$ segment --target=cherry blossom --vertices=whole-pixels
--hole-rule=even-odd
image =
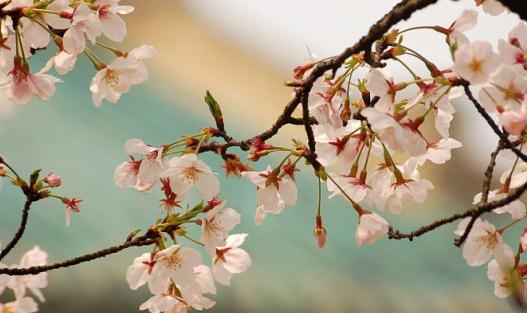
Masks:
[[[172,158],[169,162],[169,166],[161,175],[165,177],[169,177],[173,191],[177,194],[185,194],[193,185],[197,188],[205,200],[210,200],[218,194],[220,189],[220,185],[216,173],[212,171],[210,167],[205,163],[197,158],[196,154],[191,153],[178,157]]]
[[[480,85],[488,82],[490,78],[499,68],[501,61],[500,57],[496,53],[492,51],[492,47],[490,43],[483,41],[474,41],[473,43],[461,46],[455,51],[455,58],[454,69],[458,75],[475,85]]]
[[[42,302],[45,300],[43,295],[40,290],[46,287],[48,283],[47,273],[41,273],[36,275],[15,276],[11,276],[7,284],[8,287],[14,291],[17,299],[21,299],[25,297],[27,289]],[[33,266],[41,266],[47,264],[47,253],[42,250],[36,245],[34,248],[24,254],[21,259],[20,263],[11,266],[17,268],[25,268]]]
[[[293,180],[286,176],[280,177],[277,171],[268,166],[266,171],[257,172],[251,171],[243,172],[242,176],[246,178],[257,186],[256,198],[257,206],[257,224],[261,224],[266,213],[280,214],[284,209],[286,204],[292,206],[296,204],[298,193],[297,187]]]
[[[154,259],[155,254],[151,253],[145,253],[140,256],[134,259],[133,263],[128,267],[126,275],[126,279],[129,285],[130,289],[135,290],[143,285],[148,282],[150,285],[151,280],[150,280],[153,268],[156,262]],[[150,288],[152,290],[156,289]]]
[[[474,224],[467,238],[463,248],[463,257],[466,261],[468,265],[473,267],[482,265],[488,262],[492,257],[497,249],[501,248],[500,246],[504,244],[501,235],[494,225],[486,221],[482,221],[481,219],[477,219]],[[462,236],[470,221],[470,218],[466,218],[460,222],[455,232],[458,236]]]
[[[94,14],[86,3],[80,3],[74,11],[71,21],[71,25],[65,33],[63,37],[64,48],[68,53],[75,54],[83,53],[86,48],[85,35],[90,40],[92,44],[95,44],[96,38],[100,36],[102,32],[102,26],[100,21],[96,14]]]
[[[240,216],[233,208],[224,208],[224,204],[222,203],[207,213],[206,217],[201,219],[201,240],[210,256],[214,256],[216,247],[223,246],[228,236],[228,232],[241,222]]]
[[[495,257],[488,265],[487,275],[489,279],[495,283],[495,288],[494,293],[499,298],[506,298],[513,294],[519,288],[520,280],[514,266],[515,264],[514,255],[510,247],[502,244],[501,249],[497,249]]]
[[[55,83],[62,81],[54,76],[45,73],[50,69],[50,64],[46,65],[42,70],[36,73],[31,73],[28,64],[20,58],[15,58],[15,64],[11,73],[13,81],[8,84],[9,88],[9,94],[8,98],[16,104],[26,104],[33,96],[37,96],[40,100],[48,100],[55,94]]]
[[[149,285],[154,293],[162,293],[167,287],[170,279],[172,279],[176,284],[184,286],[192,283],[195,279],[194,268],[202,263],[202,257],[196,250],[178,245],[174,245],[158,252],[155,257],[156,262],[153,268]]]
[[[436,164],[443,164],[450,160],[451,156],[451,150],[453,149],[462,148],[462,143],[452,138],[443,138],[437,142],[429,144],[428,148],[424,154],[420,156],[415,157],[418,165],[420,166],[424,164],[428,160]]]
[[[389,225],[387,221],[379,215],[373,212],[366,211],[362,211],[359,218],[359,222],[356,230],[355,235],[356,246],[359,247],[364,243],[369,245],[373,244],[376,240],[383,236],[387,233]]]
[[[393,76],[385,70],[375,68],[369,72],[366,78],[366,88],[370,91],[372,95],[379,97],[379,99],[375,105],[375,110],[379,112],[386,113],[392,111],[395,97],[396,87],[393,80]]]
[[[390,115],[383,113],[371,108],[366,108],[361,111],[361,114],[366,117],[371,126],[371,128],[381,139],[387,146],[394,150],[399,151],[407,150],[414,156],[423,154],[426,150],[427,144],[420,133],[411,127],[411,121],[407,121],[403,124]]]
[[[464,9],[461,14],[452,24],[447,31],[447,37],[450,43],[455,43],[457,47],[464,45],[469,43],[468,37],[463,33],[475,27],[477,23],[477,18],[478,16],[476,11],[472,10]]]
[[[163,155],[163,147],[155,148],[149,145],[145,144],[142,140],[134,138],[129,140],[124,146],[126,153],[130,155],[135,154],[141,154],[143,159],[137,160],[131,158],[131,161],[121,163],[116,169],[114,175],[114,179],[117,186],[122,187],[132,187],[143,192],[149,192],[157,182],[162,172],[168,165],[168,160]]]
[[[118,15],[125,15],[133,12],[134,8],[131,6],[125,6],[119,5],[119,0],[98,0],[92,3],[93,8],[94,7],[101,22],[102,32],[106,37],[113,41],[119,42],[123,40],[126,35],[127,31],[126,25],[123,19]]]
[[[213,261],[212,270],[213,275],[216,281],[223,285],[230,285],[230,281],[233,275],[241,273],[247,270],[251,266],[252,262],[248,253],[239,247],[245,240],[248,234],[235,234],[228,237],[224,246],[216,248],[216,254]]]
[[[355,131],[361,126],[359,121],[352,120],[346,125],[348,126],[335,129],[331,127],[318,126],[315,131],[316,135],[315,139],[319,162],[326,167],[330,167],[343,173],[348,171],[360,148],[360,147],[364,142],[365,135],[360,133],[352,134]]]
[[[504,60],[505,64],[513,65],[523,69],[526,63],[525,54],[527,51],[527,26],[524,22],[520,22],[519,24],[512,29],[509,33],[508,37],[508,41],[501,39],[498,44],[498,49]]]

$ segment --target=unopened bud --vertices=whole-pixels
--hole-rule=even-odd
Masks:
[[[61,186],[62,181],[60,176],[56,174],[52,173],[50,173],[44,178],[44,182],[48,184],[51,187],[57,187]]]
[[[316,225],[313,231],[313,233],[315,237],[317,245],[321,249],[325,247],[326,243],[327,235],[326,229],[322,226],[322,221],[321,216],[317,216],[316,219]]]

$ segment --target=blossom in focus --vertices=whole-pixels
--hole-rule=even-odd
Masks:
[[[366,78],[366,88],[370,91],[373,96],[379,97],[379,99],[374,106],[375,110],[383,113],[387,113],[392,111],[395,98],[396,88],[393,80],[393,76],[385,70],[375,68],[369,72]]]
[[[108,38],[113,41],[120,42],[123,40],[127,33],[127,29],[126,25],[124,21],[119,15],[125,15],[133,12],[135,7],[119,5],[119,0],[97,0],[91,5],[94,7],[101,24],[102,33]]]
[[[196,187],[205,200],[210,200],[218,194],[220,189],[220,184],[216,173],[205,163],[197,158],[196,154],[191,153],[178,157],[172,158],[169,162],[169,167],[160,175],[162,176],[170,178],[171,186],[174,192],[179,195],[185,194],[192,186]]]
[[[212,271],[213,275],[217,282],[223,285],[229,285],[233,274],[238,274],[247,270],[252,263],[251,259],[248,253],[239,247],[245,240],[248,234],[233,234],[228,237],[224,246],[216,248],[216,253],[213,260]]]
[[[158,181],[161,173],[167,166],[168,160],[162,156],[163,151],[163,147],[156,148],[146,144],[140,139],[133,138],[127,141],[124,147],[126,153],[130,155],[134,154],[138,154],[142,155],[142,159],[136,161],[132,156],[130,161],[122,162],[116,169],[114,173],[114,179],[117,186],[122,187],[132,187],[142,192],[149,192]]]
[[[264,218],[267,213],[280,214],[283,210],[286,204],[292,206],[296,204],[298,192],[295,182],[290,178],[286,176],[281,177],[277,171],[268,166],[266,171],[257,172],[255,171],[242,172],[242,176],[246,178],[257,186],[256,198],[257,206],[257,224],[261,224]]]
[[[185,286],[192,283],[195,279],[194,268],[202,263],[202,259],[201,254],[192,248],[182,247],[179,245],[174,245],[158,252],[155,257],[156,262],[153,268],[149,284],[153,293],[160,293],[165,291],[169,284],[170,279],[174,281],[177,285]]]
[[[74,10],[71,21],[71,25],[64,34],[63,39],[64,49],[71,54],[81,54],[86,48],[85,35],[90,40],[92,44],[95,44],[96,38],[100,36],[102,32],[102,26],[100,21],[96,14],[94,14],[86,3],[82,3]]]
[[[210,255],[214,257],[216,247],[223,246],[228,236],[228,232],[241,222],[240,214],[231,208],[224,208],[223,202],[207,213],[205,218],[201,218],[201,241],[205,246],[205,248]]]

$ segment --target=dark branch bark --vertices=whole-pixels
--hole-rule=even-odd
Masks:
[[[109,255],[117,253],[125,249],[132,247],[146,246],[154,243],[153,239],[143,236],[116,246],[111,247],[92,253],[73,258],[65,261],[48,265],[25,268],[0,268],[0,274],[5,274],[13,276],[28,275],[35,275],[40,273],[62,268],[64,268],[80,264],[86,262],[105,257]]]
[[[507,149],[511,149],[522,161],[527,162],[527,156],[521,152],[522,151],[515,146],[508,138],[507,134],[501,131],[499,127],[474,96],[470,90],[468,82],[464,81],[462,84],[464,88],[465,93],[474,105],[480,114],[504,144]]]
[[[23,208],[21,221],[18,229],[14,236],[11,240],[6,246],[0,253],[0,260],[1,260],[6,256],[8,255],[10,251],[14,248],[23,235],[25,231],[29,215],[29,211],[32,203],[32,199],[28,196]]]

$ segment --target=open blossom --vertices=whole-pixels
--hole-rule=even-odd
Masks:
[[[25,297],[27,289],[42,302],[45,300],[43,295],[40,289],[47,287],[48,281],[46,272],[35,275],[11,276],[7,284],[8,287],[14,291],[17,299],[21,299]],[[34,266],[41,266],[46,265],[48,255],[36,245],[35,247],[23,255],[19,264],[12,265],[13,268],[26,268]]]
[[[132,156],[130,161],[123,162],[117,167],[114,173],[114,179],[117,186],[122,187],[133,187],[139,191],[144,192],[149,192],[158,181],[161,173],[166,167],[168,162],[166,158],[162,156],[163,152],[163,147],[156,148],[146,144],[140,139],[133,138],[127,141],[124,147],[127,155],[138,154],[142,155],[142,159],[136,161]]]
[[[202,259],[201,254],[192,248],[182,247],[179,245],[174,245],[158,252],[155,257],[155,264],[153,267],[149,284],[151,291],[157,294],[165,291],[169,285],[170,279],[174,281],[177,285],[184,286],[191,284],[195,279],[194,268],[202,263]]]
[[[95,75],[90,85],[90,89],[95,106],[99,107],[104,99],[110,102],[114,103],[118,101],[122,95],[130,90],[132,86],[144,83],[148,78],[148,73],[142,60],[153,58],[156,54],[156,49],[148,45],[144,45],[130,51],[125,57],[122,56],[118,57],[108,65],[104,65]]]
[[[501,235],[494,225],[486,221],[482,221],[481,219],[477,219],[474,224],[467,238],[463,248],[463,257],[466,261],[468,265],[473,267],[482,265],[489,261],[497,249],[501,249],[501,246],[504,245]],[[460,222],[455,232],[459,236],[463,235],[470,221],[470,218],[466,218]]]
[[[383,113],[387,113],[392,111],[395,98],[396,88],[393,80],[393,76],[385,70],[375,68],[369,72],[366,78],[366,88],[370,91],[373,96],[379,97],[379,99],[375,105],[375,110]]]
[[[513,65],[523,69],[527,62],[525,55],[526,55],[527,51],[527,25],[523,22],[521,22],[511,30],[508,35],[508,41],[501,39],[498,44],[498,49],[504,60],[505,64]]]
[[[404,202],[411,201],[418,203],[423,203],[427,197],[428,191],[434,188],[431,182],[425,179],[422,179],[417,169],[411,170],[410,168],[405,170],[401,171],[402,176],[393,186],[392,193],[387,200],[390,209],[393,213],[398,214],[400,213]],[[409,168],[408,163],[404,165]]]
[[[488,265],[487,275],[490,280],[494,282],[495,286],[494,294],[499,298],[506,298],[512,295],[515,291],[519,291],[523,284],[515,267],[515,260],[513,252],[509,246],[504,244],[500,248],[496,250],[495,257]]]
[[[14,67],[11,72],[12,78],[12,82],[8,83],[9,89],[8,99],[17,104],[26,104],[33,96],[37,96],[40,100],[48,100],[55,94],[55,83],[62,81],[54,76],[45,73],[50,69],[50,64],[46,65],[42,70],[36,73],[31,73],[28,64],[21,60],[23,59],[16,57]]]
[[[251,259],[248,253],[239,247],[245,240],[248,234],[233,234],[228,237],[224,246],[216,248],[216,253],[213,261],[212,270],[213,275],[217,282],[223,285],[229,285],[233,274],[238,274],[247,270],[252,263]]]
[[[451,150],[453,149],[462,148],[462,143],[452,138],[444,138],[437,142],[429,144],[428,148],[424,154],[420,156],[416,157],[417,163],[420,167],[422,165],[428,160],[436,164],[443,164],[451,159]]]
[[[463,33],[475,27],[477,23],[477,11],[465,9],[461,14],[452,24],[447,31],[447,40],[451,45],[454,41],[458,47],[469,43],[468,37]]]
[[[86,3],[82,3],[74,10],[70,26],[63,36],[64,49],[71,54],[81,54],[86,48],[85,35],[90,40],[92,44],[95,44],[96,38],[100,36],[102,32],[102,26],[100,21],[96,14],[94,14]]]
[[[478,96],[485,109],[490,113],[498,111],[500,114],[509,111],[519,111],[520,105],[525,98],[525,94],[527,91],[527,79],[524,74],[522,69],[509,66],[503,66],[500,70],[492,79],[492,85],[483,87],[481,88]]]
[[[322,125],[317,125],[315,131],[317,135],[315,138],[317,155],[318,156],[317,160],[325,167],[332,167],[340,172],[347,173],[349,170],[361,146],[364,142],[365,135],[360,133],[351,134],[361,126],[360,122],[355,120],[350,120],[346,127],[335,128]]]
[[[156,261],[154,260],[155,254],[151,253],[145,253],[140,256],[134,259],[133,263],[127,268],[126,278],[129,285],[130,289],[135,290],[141,286],[148,282],[150,285],[152,271]],[[151,290],[155,290],[154,288],[150,288]]]
[[[240,214],[231,208],[224,208],[224,204],[220,204],[207,213],[206,217],[201,219],[201,240],[210,256],[214,256],[216,247],[223,246],[228,236],[228,232],[241,222]]]
[[[361,114],[366,117],[372,128],[386,145],[392,149],[398,151],[408,150],[413,156],[422,155],[426,150],[427,144],[420,133],[414,127],[412,121],[402,122],[398,121],[393,117],[391,115],[380,112],[372,108],[366,108],[361,111]]]
[[[113,41],[120,42],[123,40],[126,35],[127,31],[126,25],[123,19],[118,15],[125,15],[133,12],[134,8],[131,6],[127,6],[119,5],[119,0],[97,0],[91,5],[95,8],[98,17],[101,23],[102,33],[108,38]]]
[[[341,96],[342,90],[333,91],[333,86],[326,80],[318,79],[313,85],[308,98],[308,107],[310,112],[320,124],[328,124],[337,128],[342,126],[342,120],[339,114],[338,110],[341,100],[342,102]]]
[[[463,78],[475,85],[480,85],[488,82],[490,78],[499,68],[501,61],[500,57],[493,51],[490,43],[483,41],[474,41],[473,43],[461,46],[456,50],[454,68],[455,72]]]
[[[332,174],[330,175],[335,181],[338,185],[338,186],[330,179],[327,180],[327,187],[330,194],[329,199],[337,195],[345,196],[342,193],[341,188],[353,201],[358,202],[362,202],[366,197],[371,187],[366,184],[363,178],[359,178],[347,176],[339,176]]]
[[[71,21],[67,18],[61,16],[61,14],[68,15],[73,13],[74,9],[69,5],[71,1],[67,0],[55,0],[47,6],[47,10],[60,13],[62,14],[44,13],[42,15],[45,23],[55,29],[67,29],[71,26]]]
[[[525,205],[521,201],[517,199],[503,206],[497,208],[492,211],[498,214],[509,213],[513,219],[518,219],[522,218],[526,215],[527,211]],[[491,190],[488,195],[488,201],[490,202],[502,199],[508,196],[510,192],[505,192],[501,190]],[[482,192],[475,195],[473,200],[473,204],[477,204],[481,202],[482,196]]]
[[[196,154],[191,153],[178,157],[172,158],[169,162],[169,166],[161,175],[170,178],[171,186],[174,192],[179,195],[185,194],[192,186],[196,187],[202,195],[205,200],[210,200],[218,194],[220,189],[219,181],[216,173],[205,163],[197,158]]]
[[[264,218],[267,213],[280,214],[283,210],[286,204],[292,206],[296,204],[298,193],[297,187],[293,180],[286,176],[282,177],[279,176],[277,171],[268,166],[266,171],[257,172],[251,171],[243,172],[242,176],[246,178],[257,186],[256,198],[257,206],[257,213],[256,218],[257,224],[261,224]]]
[[[362,211],[359,218],[359,222],[356,230],[355,235],[356,246],[359,247],[364,243],[369,245],[373,244],[376,240],[383,236],[387,233],[389,225],[387,221],[379,215],[373,212],[366,211]]]

